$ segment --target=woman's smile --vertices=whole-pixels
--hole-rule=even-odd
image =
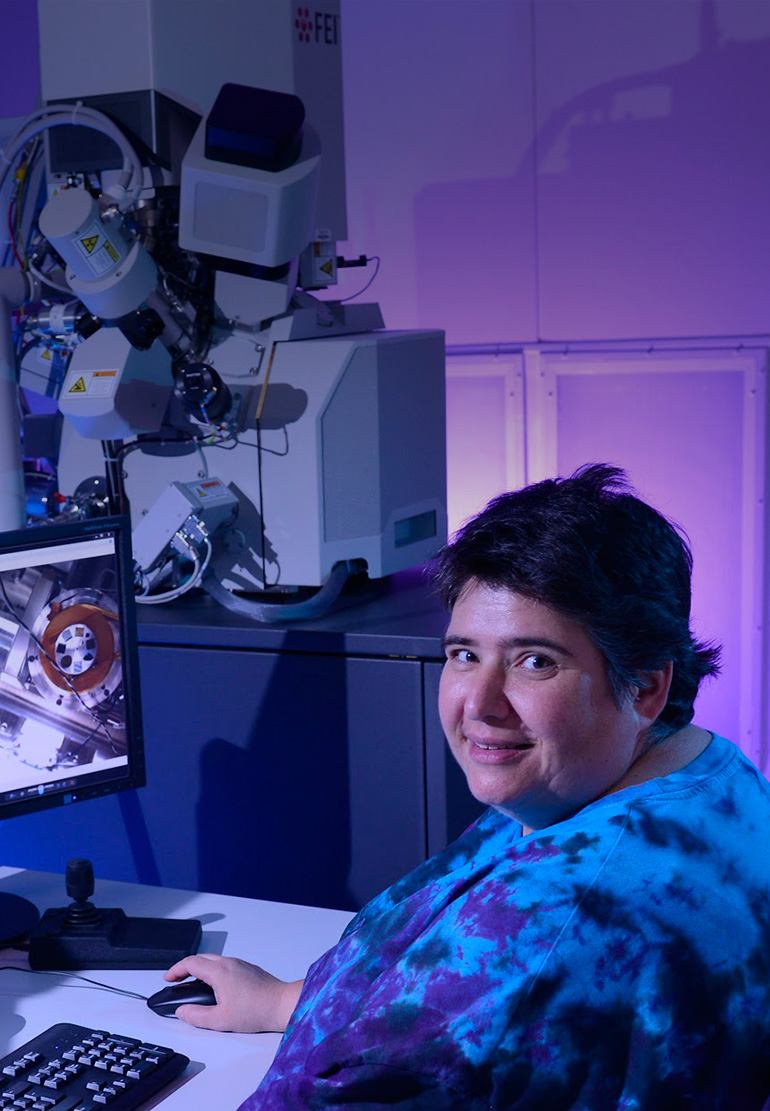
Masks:
[[[469,746],[469,753],[470,759],[483,763],[500,763],[510,760],[518,759],[525,752],[534,748],[533,744],[529,742],[502,741],[494,742],[487,742],[471,737],[466,739]]]

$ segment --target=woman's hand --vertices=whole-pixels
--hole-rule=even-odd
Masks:
[[[216,997],[216,1004],[209,1006],[186,1004],[179,1007],[176,1016],[192,1025],[207,1029],[236,1032],[284,1032],[298,999],[304,981],[290,983],[280,980],[257,966],[239,959],[212,954],[200,954],[187,957],[178,962],[165,973],[165,979],[174,982],[193,976],[211,985]]]

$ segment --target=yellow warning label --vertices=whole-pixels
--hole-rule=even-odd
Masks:
[[[112,258],[113,262],[117,261],[119,257],[117,252],[111,243],[107,240],[104,245],[104,248],[110,256]]]
[[[50,361],[52,359],[52,355],[49,349],[45,349],[41,354],[40,358],[45,359]]]
[[[82,376],[69,388],[68,393],[77,393],[86,392],[86,385],[83,377]]]
[[[81,239],[80,242],[88,254],[92,253],[98,242],[99,238],[98,234]]]
[[[321,265],[320,265],[319,269],[330,277],[333,276],[334,270],[334,260],[329,258],[329,261]]]

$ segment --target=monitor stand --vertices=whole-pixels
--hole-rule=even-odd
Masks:
[[[28,900],[20,896],[0,891],[0,947],[10,947],[11,943],[28,935],[37,923],[40,917],[37,908]]]

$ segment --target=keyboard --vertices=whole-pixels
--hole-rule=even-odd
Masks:
[[[107,1106],[112,1111],[129,1111],[140,1106],[174,1080],[189,1065],[189,1058],[166,1047],[143,1042],[136,1039],[60,1022],[0,1059],[0,1111],[100,1111]]]

